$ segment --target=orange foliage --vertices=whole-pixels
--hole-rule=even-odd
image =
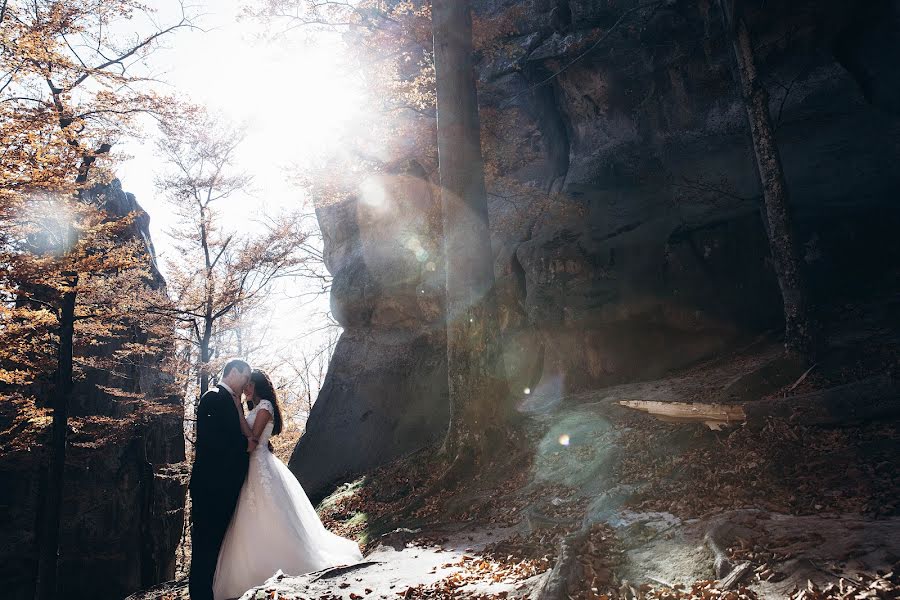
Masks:
[[[12,0],[2,4],[0,35],[0,162],[0,389],[26,397],[34,386],[48,381],[56,366],[61,295],[75,292],[74,378],[87,368],[120,372],[141,355],[157,352],[165,336],[158,320],[142,317],[140,307],[148,292],[149,261],[142,243],[128,242],[135,215],[117,218],[103,211],[104,198],[89,189],[110,179],[114,160],[111,150],[120,139],[138,134],[141,114],[169,120],[183,113],[175,101],[158,95],[147,85],[147,76],[131,74],[135,63],[148,54],[165,34],[190,24],[186,21],[147,34],[125,48],[110,32],[150,9],[130,0],[41,0],[30,2]],[[95,351],[111,339],[130,340],[109,353]],[[31,411],[35,404],[23,401],[22,410]]]

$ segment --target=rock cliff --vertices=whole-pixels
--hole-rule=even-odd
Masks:
[[[652,377],[706,357],[751,333],[781,326],[780,299],[769,259],[760,208],[759,187],[746,119],[716,1],[667,0],[642,9],[638,0],[472,0],[476,24],[503,23],[503,36],[481,49],[477,69],[485,145],[497,154],[500,178],[489,191],[495,261],[510,376],[517,391],[552,395]],[[896,264],[900,144],[900,1],[782,1],[746,4],[760,72],[764,75],[804,254],[817,305],[863,294],[884,282],[885,265]],[[393,177],[379,198],[360,197],[318,212],[335,284],[331,293],[334,313],[346,330],[291,467],[315,498],[341,478],[413,448],[440,432],[447,421],[440,318],[441,249],[427,247],[429,215],[437,208],[437,196],[408,177]]]
[[[167,379],[159,371],[157,358],[151,358],[116,376],[103,371],[87,369],[74,388],[62,505],[59,572],[60,596],[70,600],[85,598],[117,600],[135,591],[175,577],[175,551],[182,533],[187,476],[182,425],[183,411],[180,397],[170,395]],[[0,575],[5,599],[33,599],[37,557],[36,534],[48,459],[42,449],[49,437],[49,421],[16,421],[7,402],[0,402],[0,489],[4,489],[0,509]],[[147,261],[155,262],[148,218],[131,194],[125,193],[117,180],[106,186],[95,187],[91,192],[110,214],[120,216],[136,211],[141,213],[129,235],[145,242]],[[131,394],[154,398],[160,409],[147,413],[103,390],[113,386]],[[153,264],[152,286],[166,285]],[[106,347],[99,351],[110,352],[115,349]]]

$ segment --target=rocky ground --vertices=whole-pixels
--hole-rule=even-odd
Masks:
[[[328,527],[359,540],[367,555],[363,564],[295,577],[279,574],[243,598],[388,599],[471,597],[538,598],[900,598],[900,524],[897,420],[887,420],[830,428],[807,426],[801,418],[771,419],[760,429],[738,424],[713,432],[701,423],[669,423],[619,405],[619,401],[638,398],[663,401],[739,403],[842,384],[880,372],[897,372],[897,329],[884,319],[859,320],[860,307],[841,307],[854,325],[830,332],[831,348],[812,372],[783,360],[777,341],[761,336],[730,354],[653,381],[613,387],[563,398],[531,397],[519,407],[529,417],[523,426],[521,449],[506,455],[460,489],[411,503],[433,475],[426,449],[342,486],[318,507]],[[173,583],[132,598],[178,598],[186,595],[184,583]]]

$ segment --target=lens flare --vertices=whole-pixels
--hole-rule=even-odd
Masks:
[[[567,446],[570,444],[570,436],[567,434],[563,434],[559,437],[559,441],[560,445]]]
[[[78,239],[74,229],[77,220],[73,206],[64,199],[53,194],[31,194],[15,216],[14,221],[19,225],[21,234],[28,237],[30,246],[37,252],[57,256],[61,256],[72,250]]]
[[[363,203],[370,207],[379,209],[387,207],[387,196],[384,188],[382,184],[374,178],[369,177],[359,185],[360,198]]]
[[[525,389],[524,387],[523,393],[526,395],[530,395],[531,391],[531,389],[527,387]]]

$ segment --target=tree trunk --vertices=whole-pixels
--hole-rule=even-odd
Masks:
[[[443,449],[445,455],[457,462],[473,463],[488,447],[492,432],[502,429],[509,412],[509,397],[499,340],[492,256],[488,225],[487,202],[480,142],[480,129],[472,57],[471,20],[468,0],[435,0],[432,5],[435,65],[437,84],[437,136],[446,261],[447,345],[450,422]]]
[[[213,265],[211,260],[207,225],[207,215],[205,207],[201,203],[200,210],[200,223],[201,245],[204,254],[205,266],[205,302],[204,325],[203,333],[200,340],[200,393],[197,399],[197,405],[199,405],[199,399],[209,388],[210,375],[209,370],[210,352],[209,348],[213,330],[213,301],[214,297],[213,282]]]
[[[45,501],[43,512],[35,596],[36,600],[51,600],[56,597],[60,518],[65,468],[68,406],[73,383],[73,343],[78,277],[77,273],[65,273],[69,290],[63,293],[60,314],[57,380],[54,394],[49,466]]]
[[[770,251],[782,296],[785,319],[785,345],[788,352],[809,360],[817,349],[817,333],[810,311],[807,286],[803,276],[799,250],[790,212],[788,191],[769,111],[767,90],[759,79],[750,34],[744,18],[735,11],[734,0],[720,0],[720,6],[726,31],[730,36],[736,61],[765,204],[765,214]]]
[[[210,379],[209,364],[211,359],[210,352],[210,343],[212,336],[212,321],[208,317],[205,321],[203,334],[200,341],[200,397],[208,391]]]

